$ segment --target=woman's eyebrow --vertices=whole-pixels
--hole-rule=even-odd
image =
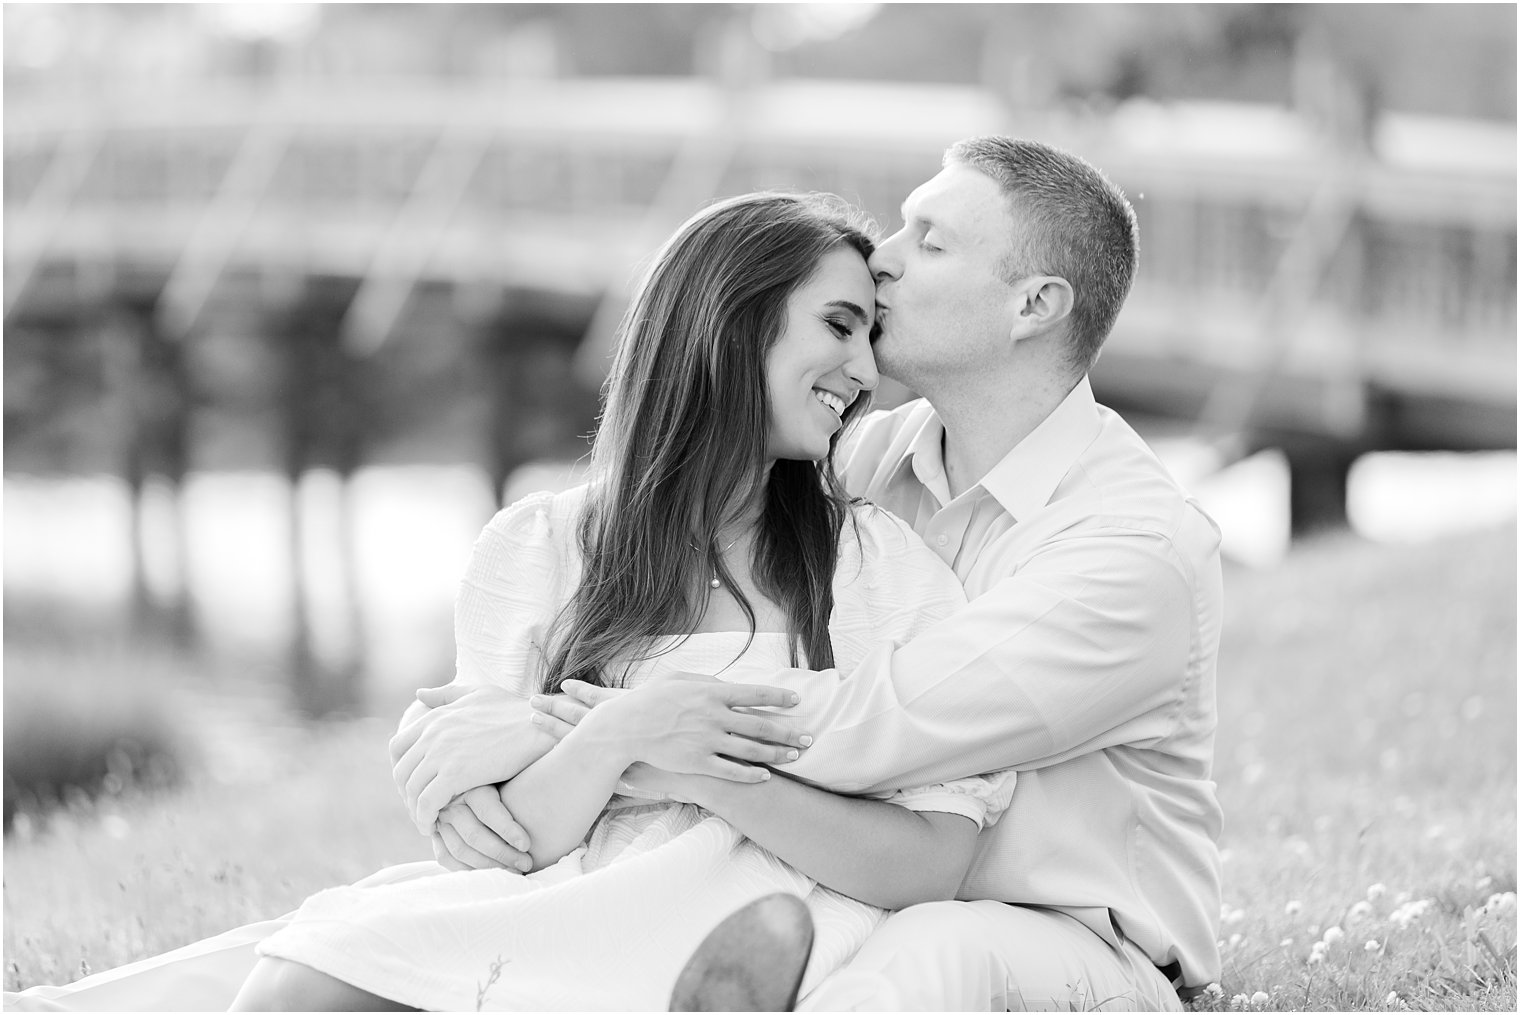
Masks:
[[[856,317],[859,323],[864,324],[869,323],[870,319],[866,312],[858,305],[853,302],[846,300],[832,300],[825,307],[834,308],[840,308],[849,312]]]

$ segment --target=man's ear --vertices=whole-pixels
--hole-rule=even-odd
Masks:
[[[1070,283],[1058,276],[1032,276],[1017,283],[1012,299],[1013,320],[1010,337],[1016,340],[1046,333],[1069,316],[1073,307],[1074,295]]]

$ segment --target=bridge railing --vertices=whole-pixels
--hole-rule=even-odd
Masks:
[[[627,286],[636,265],[681,218],[712,196],[766,187],[825,189],[840,193],[891,227],[899,200],[936,169],[945,144],[967,134],[999,132],[1034,135],[1087,154],[1128,192],[1141,218],[1143,257],[1135,294],[1121,323],[1153,354],[1255,361],[1281,347],[1284,328],[1319,334],[1282,354],[1367,359],[1390,349],[1480,359],[1491,382],[1496,359],[1514,358],[1516,250],[1514,132],[1475,132],[1441,164],[1384,151],[1341,152],[1281,113],[1215,109],[1208,120],[1150,107],[1087,120],[1009,111],[980,90],[789,83],[743,93],[685,80],[556,82],[514,87],[498,94],[417,85],[263,94],[210,85],[85,103],[31,98],[8,106],[5,125],[6,309],[25,297],[33,273],[50,262],[106,259],[192,265],[203,288],[217,281],[207,259],[379,278],[378,288],[402,292],[424,278],[511,281],[591,293]],[[1419,124],[1405,124],[1402,150],[1419,152]]]

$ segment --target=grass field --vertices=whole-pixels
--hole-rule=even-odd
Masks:
[[[1228,617],[1220,672],[1217,776],[1225,812],[1224,972],[1217,989],[1194,1003],[1201,1010],[1516,1010],[1516,546],[1513,528],[1416,547],[1374,546],[1343,534],[1304,544],[1276,571],[1227,573]],[[426,846],[402,818],[384,751],[390,723],[364,720],[318,732],[291,730],[265,772],[229,782],[200,778],[172,795],[76,808],[5,841],[4,946],[7,989],[73,978],[291,908],[313,889],[358,878],[382,865],[428,856]],[[29,665],[47,665],[47,653],[32,652]]]

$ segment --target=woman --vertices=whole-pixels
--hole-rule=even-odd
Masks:
[[[631,689],[592,714],[502,790],[503,801],[531,836],[534,873],[485,869],[328,890],[309,899],[289,925],[261,944],[262,958],[233,1004],[239,1010],[534,1009],[663,1009],[682,964],[709,931],[734,909],[778,889],[804,898],[814,920],[815,943],[802,994],[847,959],[891,908],[953,895],[969,865],[977,832],[1008,806],[1012,772],[896,793],[888,801],[839,799],[780,776],[749,783],[663,772],[665,742],[694,684],[675,673],[715,674],[732,683],[792,664],[849,671],[881,639],[904,640],[965,603],[958,581],[901,521],[845,497],[832,468],[832,449],[877,379],[869,342],[875,307],[867,236],[821,199],[754,194],[720,203],[687,221],[658,255],[624,319],[588,485],[563,494],[531,496],[498,514],[478,540],[457,603],[458,683],[498,683],[525,697],[577,680]],[[773,747],[735,737],[729,758],[780,762]]]
[[[459,601],[459,682],[500,682],[525,697],[575,680],[633,688],[592,715],[503,789],[503,801],[531,836],[534,874],[497,869],[457,872],[392,886],[338,888],[309,899],[289,928],[271,938],[235,1008],[273,1008],[664,1008],[682,963],[711,928],[737,907],[778,889],[804,897],[815,921],[815,945],[803,992],[842,963],[892,907],[953,895],[970,861],[976,832],[1008,803],[1012,773],[896,794],[890,802],[841,801],[875,815],[878,838],[891,844],[896,864],[861,865],[809,807],[822,795],[780,777],[759,785],[661,773],[662,748],[691,683],[660,676],[688,670],[736,681],[790,664],[849,669],[880,638],[905,639],[965,602],[955,577],[903,524],[875,508],[849,505],[831,468],[832,446],[878,380],[868,341],[875,311],[867,236],[817,199],[755,194],[714,205],[684,225],[660,253],[625,317],[588,485],[565,494],[532,496],[499,514],[479,541]],[[631,766],[635,782],[695,803],[615,795]],[[733,754],[760,757],[768,747],[735,741]],[[743,829],[711,813],[734,813]]]

